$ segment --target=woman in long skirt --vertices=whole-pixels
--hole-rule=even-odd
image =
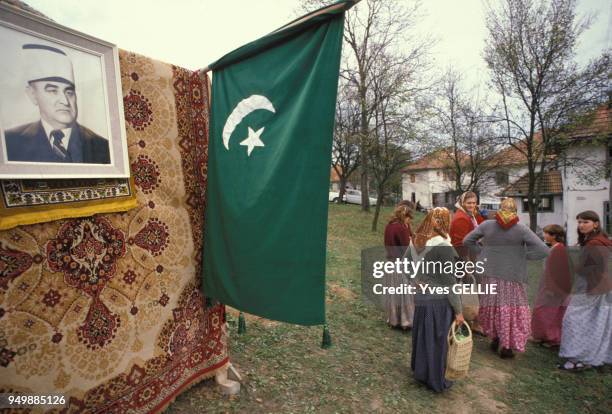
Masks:
[[[463,246],[463,241],[464,237],[477,227],[481,223],[485,220],[480,214],[477,205],[478,195],[472,191],[468,191],[459,196],[455,205],[456,210],[451,221],[450,230],[451,243],[461,258],[467,261],[471,259],[468,249]]]
[[[532,338],[546,347],[559,346],[561,338],[561,328],[563,319],[567,306],[572,285],[569,261],[565,244],[565,231],[561,226],[554,224],[543,227],[544,239],[551,248],[550,253],[546,260],[537,295],[532,316]]]
[[[460,324],[464,322],[462,312],[460,298],[452,292],[451,286],[457,282],[454,275],[445,273],[439,268],[425,266],[416,276],[418,283],[422,286],[427,285],[432,288],[439,287],[445,287],[449,289],[449,294],[431,293],[424,293],[418,287],[415,302],[416,306],[412,334],[412,345],[411,366],[414,378],[436,392],[441,392],[447,389],[452,385],[451,381],[445,379],[445,370],[448,347],[447,336],[453,320]],[[448,234],[450,225],[450,212],[444,208],[435,208],[429,212],[417,231],[414,242],[410,247],[410,255],[412,260],[419,261],[423,259],[425,263],[441,263],[443,269],[444,263],[453,262],[459,257],[450,242],[450,238]]]
[[[482,280],[482,285],[496,286],[496,295],[488,288],[487,293],[480,296],[479,321],[486,335],[492,340],[491,349],[496,353],[501,346],[500,358],[512,358],[515,351],[524,352],[526,343],[531,333],[531,314],[526,291],[527,275],[527,259],[543,259],[548,253],[548,247],[526,226],[518,222],[516,204],[513,198],[505,198],[501,203],[500,209],[496,215],[496,220],[486,220],[465,237],[463,242],[470,250],[479,255],[478,260],[484,263],[485,275]]]
[[[590,367],[597,367],[606,364],[612,364],[612,279],[608,262],[612,251],[612,244],[605,232],[602,231],[599,216],[593,211],[586,211],[577,215],[579,240],[581,251],[576,270],[576,279],[574,291],[563,320],[561,343],[559,355],[567,360],[558,368],[569,371],[578,371]]]
[[[460,259],[467,262],[474,261],[475,258],[463,244],[463,238],[485,220],[481,215],[477,207],[478,198],[477,194],[471,191],[467,191],[459,196],[455,205],[456,209],[451,222],[450,229],[451,242],[460,257]],[[483,332],[478,319],[477,304],[477,297],[473,296],[472,303],[468,302],[464,303],[464,315],[471,327],[472,331],[477,333],[482,334]],[[473,282],[477,285],[480,284],[480,278],[476,273],[464,279],[464,283],[473,278]]]
[[[397,205],[392,216],[385,229],[384,236],[384,241],[387,254],[387,260],[392,261],[403,257],[410,243],[412,235],[411,223],[414,208],[412,202],[404,200]],[[414,303],[412,295],[386,294],[384,298],[386,319],[389,326],[396,328],[409,329],[412,325],[414,309]],[[399,287],[403,284],[409,284],[410,280],[405,274],[393,272],[384,276],[384,285],[388,287]]]

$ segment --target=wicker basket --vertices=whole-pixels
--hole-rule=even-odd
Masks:
[[[467,323],[462,324],[467,328],[468,336],[459,339],[457,335],[458,328],[455,321],[453,322],[450,328],[448,336],[448,351],[447,356],[445,377],[450,380],[454,380],[462,378],[468,374],[469,370],[471,356],[473,345],[473,341],[471,329]]]

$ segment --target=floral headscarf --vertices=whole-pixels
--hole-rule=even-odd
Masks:
[[[512,198],[504,198],[501,203],[500,209],[496,214],[496,220],[501,227],[505,229],[509,229],[519,221],[517,213],[517,208],[515,200]]]
[[[424,248],[428,240],[436,236],[442,236],[444,239],[448,237],[450,226],[450,212],[447,208],[437,207],[428,212],[428,214],[420,225],[416,233],[416,236],[414,240],[414,244],[419,253]]]

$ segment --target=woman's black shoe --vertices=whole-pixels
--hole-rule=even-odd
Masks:
[[[491,350],[496,353],[498,352],[499,344],[499,338],[496,338],[491,342],[490,347]]]

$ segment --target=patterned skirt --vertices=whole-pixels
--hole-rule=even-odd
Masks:
[[[497,294],[486,294],[480,295],[479,321],[486,335],[492,339],[499,338],[500,347],[525,352],[525,346],[531,332],[531,314],[524,284],[493,277],[484,277],[482,283],[488,286],[497,284]]]
[[[599,295],[588,295],[584,293],[575,293],[572,297],[563,320],[561,342],[559,356],[575,361],[580,361],[586,364],[597,366],[604,364],[612,364],[612,292]],[[585,292],[587,287],[584,278],[578,278],[576,282],[576,292]]]

